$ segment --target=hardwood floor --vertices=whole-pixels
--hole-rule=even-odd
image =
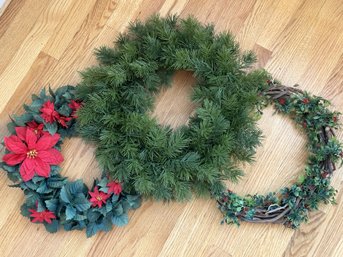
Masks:
[[[0,18],[0,139],[8,134],[6,127],[10,114],[22,112],[22,103],[29,102],[32,93],[37,93],[43,87],[49,85],[54,89],[64,84],[77,84],[80,78],[78,71],[97,63],[92,53],[95,47],[112,44],[119,32],[124,31],[129,22],[138,19],[143,19],[156,12],[162,15],[177,13],[184,17],[192,14],[201,21],[214,23],[217,31],[231,30],[243,48],[255,50],[259,58],[257,66],[264,67],[274,76],[287,85],[299,84],[301,88],[330,99],[335,109],[343,112],[343,0],[246,0],[240,1],[164,0],[61,0],[57,1],[39,0],[12,0]],[[4,173],[0,172],[0,256],[215,256],[320,256],[343,256],[343,172],[342,167],[334,174],[333,185],[338,190],[336,206],[321,206],[320,210],[311,214],[309,223],[294,231],[278,225],[250,224],[243,223],[240,227],[220,225],[221,215],[212,199],[196,199],[187,203],[164,203],[145,201],[140,209],[130,213],[129,226],[114,229],[107,234],[101,233],[87,240],[84,231],[47,233],[42,225],[35,225],[19,214],[24,197],[20,190],[8,187],[10,182]],[[241,193],[264,193],[292,183],[302,172],[306,158],[306,139],[289,120],[277,115],[268,108],[259,123],[265,134],[263,145],[258,150],[255,164],[245,166],[246,175],[238,185],[228,184],[231,189]],[[192,79],[189,74],[181,72],[174,77],[174,86],[158,95],[154,114],[161,122],[176,126],[186,122],[195,107],[186,97],[191,91]],[[82,178],[89,184],[100,172],[93,154],[94,147],[87,145],[79,139],[73,139],[65,142],[63,152],[66,160],[63,164],[63,174],[71,179]],[[343,141],[343,134],[340,130],[337,135]]]

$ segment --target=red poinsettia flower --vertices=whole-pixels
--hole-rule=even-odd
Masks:
[[[94,192],[89,191],[90,196],[91,194],[91,199],[89,200],[92,204],[93,208],[95,206],[99,206],[97,207],[101,208],[103,204],[106,204],[106,200],[110,197],[110,195],[100,191],[99,193],[99,191],[97,185],[94,189]]]
[[[43,104],[40,110],[41,114],[41,116],[44,120],[44,121],[48,123],[52,123],[57,120],[57,119],[59,116],[58,112],[56,111],[54,107],[54,103],[53,103],[49,100]]]
[[[31,212],[30,217],[34,218],[33,219],[32,222],[44,222],[44,221],[50,224],[52,221],[52,219],[56,219],[56,217],[54,213],[50,211],[46,210],[45,210],[41,212],[37,212],[37,210],[31,209],[29,209],[29,212]]]
[[[31,130],[39,137],[43,135],[48,133],[49,132],[42,130],[44,129],[44,125],[45,124],[41,123],[40,124],[35,121],[33,121],[26,123],[28,128],[29,129]]]
[[[77,118],[76,111],[77,113],[77,110],[81,108],[82,104],[82,102],[73,100],[71,100],[71,102],[67,105],[72,109],[73,113],[72,111],[71,117],[76,118]]]
[[[33,131],[24,127],[16,127],[15,130],[17,135],[13,135],[4,138],[4,142],[7,149],[11,152],[3,156],[3,161],[8,165],[13,166],[21,163],[20,170],[21,177],[25,181],[29,181],[36,173],[40,176],[45,177],[49,177],[50,173],[50,165],[57,165],[63,161],[63,157],[59,151],[53,148],[60,138],[59,134],[49,135],[51,134],[45,134],[39,138]]]
[[[66,128],[68,127],[67,124],[67,122],[71,120],[72,119],[71,117],[59,116],[57,118],[57,122],[62,126]]]
[[[122,187],[120,183],[119,182],[111,181],[113,182],[109,182],[107,185],[108,189],[108,194],[112,193],[112,191],[115,195],[119,195],[122,191]]]

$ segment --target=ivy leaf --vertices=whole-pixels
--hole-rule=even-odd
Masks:
[[[119,199],[119,195],[113,194],[112,199],[113,204],[114,203],[118,201]]]
[[[13,115],[13,119],[16,125],[19,126],[24,126],[22,127],[26,126],[26,123],[32,121],[33,117],[31,113],[24,113],[23,115],[19,116]]]
[[[92,222],[87,225],[86,234],[88,238],[94,235],[100,230],[99,226],[95,223]]]
[[[67,203],[71,203],[71,197],[69,193],[67,191],[66,186],[63,186],[60,192],[60,197],[63,202]]]
[[[110,219],[104,218],[102,223],[99,226],[101,229],[102,230],[107,232],[111,230],[112,228],[112,223]]]
[[[47,180],[47,184],[49,187],[57,189],[63,187],[66,182],[64,178],[54,177],[52,177]]]
[[[38,113],[40,112],[40,108],[41,108],[44,102],[42,99],[36,99],[38,100],[34,100],[29,107],[30,110],[34,112]]]
[[[46,182],[44,180],[37,189],[36,191],[41,194],[45,194],[51,192],[52,190],[53,189],[49,189],[47,186]]]
[[[90,208],[91,204],[86,198],[83,194],[78,194],[78,195],[73,201],[73,203],[75,207],[78,211],[84,211]]]
[[[45,126],[45,127],[50,134],[53,135],[57,132],[58,126],[56,122],[50,123],[44,122]]]
[[[59,222],[55,219],[56,220],[52,220],[52,222],[50,224],[45,222],[44,225],[47,231],[51,233],[54,233],[58,231],[59,227]]]
[[[21,214],[25,217],[30,217],[30,213],[28,209],[29,209],[27,205],[26,204],[22,204],[20,210],[21,208]]]
[[[69,184],[69,189],[71,194],[73,194],[73,195],[78,193],[83,192],[84,186],[84,185],[81,179],[80,179],[76,180],[76,181]]]
[[[109,180],[105,177],[103,178],[102,178],[98,184],[98,186],[103,188],[106,187],[107,187],[108,181]]]
[[[59,114],[63,115],[64,116],[68,116],[66,117],[70,116],[71,112],[72,112],[71,108],[69,108],[66,104],[64,105],[63,105],[57,110]]]
[[[119,216],[123,214],[124,212],[124,210],[121,204],[119,204],[114,208],[114,212],[113,210],[115,216]]]
[[[48,200],[45,201],[45,206],[46,204],[47,209],[53,212],[56,212],[57,207],[59,202],[59,200],[55,198]]]
[[[70,220],[74,218],[76,214],[76,209],[70,205],[67,205],[66,210],[66,220]]]
[[[99,218],[101,214],[97,211],[94,209],[93,209],[87,213],[87,217],[90,223],[91,222],[95,222]]]
[[[126,213],[118,216],[113,216],[112,219],[112,223],[115,225],[120,227],[125,225],[128,224],[128,217]]]
[[[132,209],[136,209],[140,207],[141,205],[141,197],[138,195],[127,195],[126,198]]]

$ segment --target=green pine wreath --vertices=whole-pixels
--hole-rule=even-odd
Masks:
[[[222,222],[238,224],[241,221],[256,223],[278,223],[293,228],[297,228],[302,223],[307,221],[309,212],[313,210],[317,210],[320,203],[335,203],[334,197],[337,191],[330,184],[331,178],[333,173],[336,169],[335,162],[341,161],[341,166],[343,162],[343,157],[342,146],[335,136],[334,129],[338,128],[338,118],[340,113],[331,111],[327,108],[331,103],[321,97],[311,96],[307,93],[295,88],[283,86],[278,82],[268,81],[269,89],[262,93],[266,96],[266,104],[274,103],[277,112],[290,116],[305,132],[308,138],[308,146],[309,155],[304,173],[299,176],[298,181],[291,186],[280,189],[278,192],[272,192],[266,195],[252,195],[240,196],[230,190],[214,196],[217,200],[218,206],[224,217]]]
[[[255,126],[257,107],[262,98],[258,93],[267,87],[268,74],[263,70],[248,71],[255,60],[254,54],[249,51],[242,54],[238,44],[229,33],[215,34],[213,25],[202,25],[195,18],[180,19],[174,15],[164,18],[153,16],[144,23],[138,21],[130,25],[127,32],[119,36],[113,48],[103,47],[97,50],[96,54],[100,64],[82,72],[82,81],[77,88],[77,96],[84,101],[84,107],[79,111],[78,130],[83,138],[94,143],[97,147],[96,156],[102,167],[114,177],[125,183],[125,187],[145,196],[160,200],[180,200],[189,199],[193,192],[200,194],[219,193],[225,188],[223,181],[229,179],[235,181],[242,174],[235,164],[242,161],[251,161],[256,147],[260,142],[261,131]],[[170,78],[178,69],[192,72],[196,80],[191,100],[198,105],[194,115],[190,117],[188,124],[173,130],[169,127],[161,125],[148,114],[153,110],[154,98],[161,88],[170,85]]]

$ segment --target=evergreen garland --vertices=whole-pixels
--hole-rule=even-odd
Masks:
[[[174,15],[164,18],[153,16],[144,23],[137,21],[131,24],[126,33],[119,35],[114,47],[102,47],[95,51],[99,65],[87,69],[81,73],[83,79],[77,88],[77,97],[83,100],[84,106],[79,112],[78,131],[85,140],[92,142],[97,146],[96,155],[101,166],[115,178],[124,183],[125,187],[145,196],[163,200],[188,200],[194,192],[201,195],[211,193],[218,194],[224,189],[223,180],[235,181],[243,174],[235,165],[241,161],[251,161],[260,140],[261,132],[255,125],[256,107],[262,98],[258,93],[267,87],[268,74],[263,70],[248,71],[256,59],[251,51],[241,53],[239,46],[230,33],[215,34],[213,25],[202,25],[195,18],[180,19]],[[169,86],[172,75],[179,70],[191,71],[196,80],[196,84],[192,94],[192,100],[199,106],[196,110],[196,114],[191,117],[188,124],[173,130],[168,126],[162,126],[148,114],[153,110],[155,96],[161,88]]]

